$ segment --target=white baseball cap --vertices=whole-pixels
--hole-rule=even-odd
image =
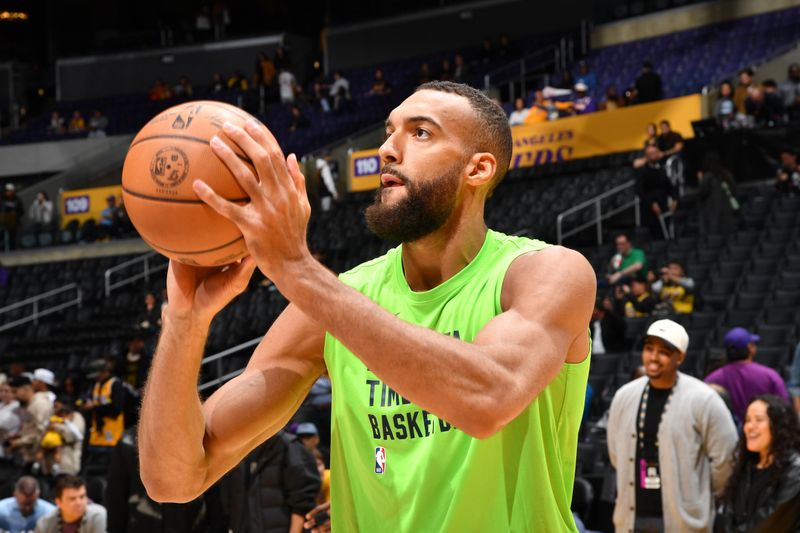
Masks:
[[[682,353],[686,353],[689,343],[689,337],[685,328],[681,325],[669,319],[661,319],[652,323],[647,330],[646,335],[659,338],[667,343]]]
[[[47,369],[43,368],[39,368],[34,371],[33,375],[33,379],[40,381],[44,383],[49,386],[55,386],[55,376],[53,372]]]

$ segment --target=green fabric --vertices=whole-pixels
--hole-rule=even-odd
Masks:
[[[617,271],[621,271],[632,265],[636,263],[642,263],[642,268],[641,272],[644,273],[647,271],[647,263],[645,254],[643,250],[636,248],[631,248],[630,253],[622,258],[621,264],[619,270]]]
[[[556,378],[518,417],[489,439],[475,439],[397,395],[329,333],[325,345],[325,358],[333,386],[331,470],[332,524],[335,532],[438,532],[442,531],[523,532],[576,531],[570,508],[574,479],[578,431],[582,416],[590,358],[576,365],[565,364]],[[399,247],[340,276],[343,281],[404,320],[471,342],[481,328],[501,311],[500,296],[506,269],[517,256],[546,248],[546,243],[490,232],[476,258],[451,279],[429,291],[412,293],[404,277]],[[376,473],[376,451],[380,447],[385,448],[385,473]],[[417,376],[433,389],[438,385],[429,376]]]

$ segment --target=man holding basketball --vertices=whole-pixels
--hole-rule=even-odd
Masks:
[[[485,200],[505,172],[511,158],[511,133],[503,111],[475,88],[446,82],[433,82],[422,86],[390,114],[381,151],[382,185],[365,217],[375,233],[403,245],[338,277],[312,258],[305,241],[310,212],[304,181],[294,154],[286,158],[265,126],[249,122],[245,128],[226,126],[223,131],[253,162],[257,176],[223,143],[212,141],[212,147],[252,199],[245,207],[228,203],[201,182],[194,182],[197,196],[241,228],[251,257],[224,270],[200,269],[172,262],[167,280],[170,301],[144,399],[140,427],[142,477],[150,495],[160,501],[188,501],[199,495],[254,448],[285,425],[318,377],[327,367],[333,386],[331,463],[332,481],[331,523],[336,531],[576,531],[570,510],[579,423],[582,415],[590,352],[588,326],[595,297],[595,277],[590,265],[576,252],[487,230],[483,215]],[[201,403],[197,393],[197,377],[212,317],[244,289],[256,265],[291,302],[260,343],[244,372]]]

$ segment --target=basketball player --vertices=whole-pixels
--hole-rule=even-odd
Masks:
[[[382,163],[381,187],[365,216],[373,232],[403,245],[338,277],[312,258],[305,240],[310,211],[303,178],[294,155],[285,158],[273,135],[262,125],[225,126],[224,131],[255,164],[255,176],[232,150],[218,141],[211,145],[252,199],[245,207],[228,203],[200,181],[194,187],[201,199],[241,228],[251,257],[223,271],[195,268],[171,262],[168,278],[169,303],[144,400],[140,430],[142,476],[150,495],[158,501],[184,502],[197,497],[256,446],[285,425],[320,374],[327,368],[333,385],[331,464],[332,480],[331,524],[334,531],[576,531],[570,510],[579,423],[582,415],[589,364],[589,323],[595,296],[595,274],[579,253],[533,240],[507,236],[487,229],[483,216],[485,200],[509,166],[512,144],[508,122],[501,108],[475,89],[446,81],[424,84],[389,115],[380,156]],[[244,288],[256,265],[291,302],[271,327],[242,374],[228,382],[203,403],[197,396],[198,373],[211,318]]]

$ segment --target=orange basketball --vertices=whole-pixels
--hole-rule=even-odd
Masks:
[[[235,225],[202,202],[193,191],[192,184],[197,179],[203,180],[222,197],[239,204],[247,203],[249,199],[234,177],[214,153],[209,145],[210,140],[215,134],[231,146],[244,162],[252,168],[251,162],[220,129],[225,121],[241,126],[252,116],[235,106],[215,101],[194,101],[172,107],[157,115],[142,128],[131,143],[124,163],[122,175],[122,196],[128,216],[142,238],[155,250],[182,263],[200,266],[216,266],[230,263],[247,255],[243,237]]]

